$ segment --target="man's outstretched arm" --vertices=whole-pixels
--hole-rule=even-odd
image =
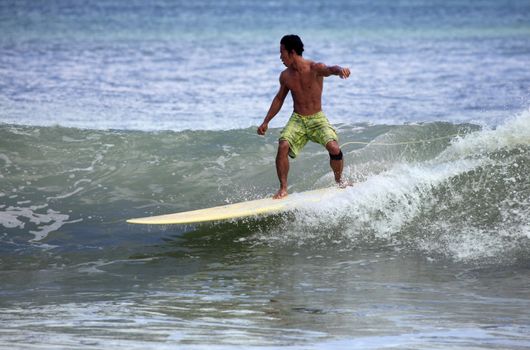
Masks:
[[[272,102],[268,112],[262,124],[258,127],[257,132],[260,135],[264,135],[268,128],[268,124],[276,115],[280,110],[289,91],[289,89],[282,83],[282,79],[280,76],[280,88],[278,92],[274,98]]]
[[[314,62],[313,67],[317,72],[320,75],[327,77],[331,75],[336,75],[343,79],[347,79],[350,75],[350,71],[349,68],[336,65],[337,66],[326,66],[325,64],[321,63],[315,63]]]

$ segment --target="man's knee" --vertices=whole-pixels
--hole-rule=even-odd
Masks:
[[[334,140],[330,140],[332,141],[327,142],[325,146],[329,153],[334,154],[336,154],[340,152],[340,147],[337,141]]]
[[[287,156],[289,152],[290,146],[288,141],[284,140],[280,140],[278,146],[278,155],[283,155]]]
[[[341,150],[340,147],[336,141],[331,141],[326,144],[326,149],[328,150],[330,157],[331,160],[341,160],[343,159],[343,155]]]

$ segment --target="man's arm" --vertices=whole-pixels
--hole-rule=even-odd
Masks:
[[[338,66],[339,65],[333,66],[326,66],[325,64],[321,63],[313,63],[312,68],[316,70],[317,74],[322,76],[327,77],[331,75],[336,75],[343,79],[347,79],[349,77],[350,73],[350,72],[349,68]]]
[[[283,81],[282,76],[280,76],[280,88],[278,92],[274,98],[272,102],[268,112],[262,124],[258,127],[257,132],[260,135],[264,135],[268,128],[268,124],[276,115],[280,110],[289,91],[289,90],[286,86]]]

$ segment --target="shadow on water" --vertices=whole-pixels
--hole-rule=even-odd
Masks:
[[[252,250],[256,245],[252,241],[252,236],[257,233],[265,232],[270,229],[281,225],[289,217],[289,213],[264,217],[248,218],[240,220],[236,220],[225,222],[217,222],[194,225],[183,226],[166,226],[161,233],[169,233],[173,229],[179,230],[180,232],[167,235],[161,238],[162,242],[146,247],[150,252],[135,253],[131,255],[129,259],[151,259],[170,258],[177,259],[196,258],[200,256],[201,259],[222,259],[228,257],[232,257],[236,254],[245,254]]]

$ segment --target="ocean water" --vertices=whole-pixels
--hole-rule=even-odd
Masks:
[[[113,349],[119,347],[134,349],[523,349],[530,348],[530,99],[530,1],[345,1],[235,1],[5,1],[0,1],[0,343],[0,349]],[[200,225],[149,227],[126,224],[128,218],[189,210],[271,196],[278,187],[274,163],[277,138],[292,109],[289,97],[264,138],[255,134],[278,88],[280,37],[295,32],[305,41],[307,58],[351,67],[349,80],[326,78],[322,107],[338,131],[345,158],[345,177],[356,184],[319,207],[309,205],[287,214]],[[290,192],[297,192],[334,185],[326,151],[312,143],[291,163]]]

